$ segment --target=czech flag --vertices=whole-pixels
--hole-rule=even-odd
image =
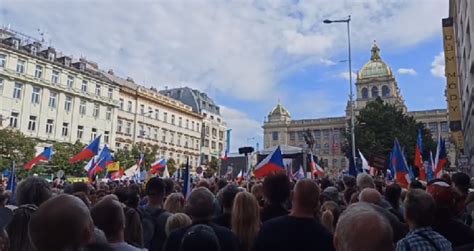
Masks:
[[[42,161],[46,161],[46,162],[51,160],[53,153],[52,147],[45,147],[43,152],[24,165],[24,169],[26,170],[30,170],[37,164]]]
[[[165,159],[160,159],[151,164],[151,171],[153,174],[157,173],[160,169],[164,169],[166,167],[166,163],[167,163]]]
[[[423,150],[422,142],[421,129],[419,129],[418,132],[417,142],[415,150],[415,155],[414,166],[418,168],[419,170],[419,179],[423,181],[426,181],[426,170],[425,170],[422,156]]]
[[[310,159],[311,157],[310,162],[311,171],[313,176],[321,177],[325,175],[323,168],[314,161],[314,158],[312,153],[311,152]]]
[[[107,145],[105,145],[101,152],[99,156],[99,160],[95,165],[92,170],[92,172],[94,175],[101,171],[105,170],[107,167],[108,166],[114,163],[114,161],[109,149]]]
[[[99,149],[100,141],[101,136],[100,135],[97,137],[87,146],[80,152],[71,158],[69,160],[70,165],[79,161],[90,159],[99,153]]]
[[[270,174],[271,173],[276,172],[285,171],[285,168],[283,163],[283,159],[280,147],[279,145],[275,150],[259,163],[255,168],[254,175],[258,178],[262,178]]]
[[[410,182],[409,172],[408,167],[400,146],[398,141],[396,138],[394,145],[394,149],[392,157],[392,164],[395,172],[395,176],[396,180],[402,187],[407,188]]]
[[[367,160],[364,156],[360,150],[358,150],[360,157],[360,158],[362,162],[362,168],[363,172],[370,173],[371,167],[369,165]]]
[[[243,180],[244,179],[243,172],[241,169],[239,173],[237,176],[237,183],[239,183],[240,184]]]
[[[293,176],[296,180],[300,180],[305,178],[305,173],[302,166],[301,165],[297,172],[293,174]]]
[[[445,166],[447,162],[447,157],[445,143],[444,139],[443,139],[440,137],[439,137],[436,155],[435,159],[434,172],[434,177],[436,178],[440,178],[442,171]]]

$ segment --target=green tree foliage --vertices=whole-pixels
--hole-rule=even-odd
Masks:
[[[142,164],[142,168],[145,167],[147,171],[150,166],[156,159],[157,152],[158,150],[158,146],[154,145],[150,147],[141,144],[139,145],[133,145],[130,149],[126,148],[122,149],[119,149],[114,152],[114,157],[115,161],[120,161],[120,166],[126,169],[136,164],[140,157],[140,154],[143,153],[144,155],[144,163]]]
[[[69,159],[73,156],[80,152],[85,146],[85,145],[78,141],[74,144],[68,143],[64,143],[60,142],[53,144],[54,154],[51,161],[48,166],[47,170],[52,173],[57,173],[57,171],[62,170],[64,171],[66,175],[79,177],[85,175],[84,167],[87,163],[87,161],[80,161],[73,164],[69,164]]]
[[[168,173],[169,171],[170,175],[173,175],[177,169],[177,165],[174,159],[173,158],[169,158],[167,161]]]
[[[22,176],[24,172],[23,169],[23,165],[35,157],[36,152],[35,148],[36,142],[34,139],[26,137],[24,134],[17,130],[16,131],[8,128],[0,130],[0,166],[1,172],[7,168],[11,168],[12,161],[15,161],[20,176]]]
[[[219,164],[220,166],[219,159],[215,157],[212,157],[207,166],[207,168],[205,172],[205,176],[208,177],[209,175],[209,177],[216,173],[218,173],[219,169]]]
[[[407,157],[408,164],[412,165],[414,158],[415,146],[417,141],[418,129],[421,128],[424,151],[425,156],[436,149],[436,144],[432,139],[430,131],[425,127],[423,123],[418,122],[411,116],[404,113],[393,105],[385,103],[379,97],[376,100],[368,103],[360,112],[356,117],[355,133],[356,137],[356,148],[360,150],[367,159],[373,154],[386,156],[388,160],[394,144],[394,139],[397,138],[402,146]],[[345,132],[346,143],[343,150],[347,153],[349,151],[351,139],[350,131]]]

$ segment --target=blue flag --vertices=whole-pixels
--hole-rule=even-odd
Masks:
[[[415,180],[415,176],[414,174],[413,167],[411,166],[409,166],[408,169],[410,180],[413,180],[411,181]]]
[[[352,150],[350,154],[349,152],[349,175],[356,177],[358,173],[357,169],[355,165],[355,160],[353,155],[352,154]]]
[[[189,159],[188,157],[186,164],[185,171],[183,175],[184,182],[183,191],[182,189],[183,195],[186,199],[187,198],[191,191],[191,183],[190,170],[189,163]]]
[[[10,202],[14,202],[15,200],[15,193],[17,182],[16,183],[15,165],[13,161],[12,164],[12,168],[8,179],[8,183],[6,187],[6,191],[7,190],[11,191],[11,197]]]

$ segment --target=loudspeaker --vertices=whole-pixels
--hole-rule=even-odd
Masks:
[[[254,149],[253,147],[242,147],[237,150],[239,150],[239,154],[246,154],[251,153],[255,150]]]

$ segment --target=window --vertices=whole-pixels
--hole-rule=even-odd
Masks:
[[[375,98],[379,96],[379,92],[378,88],[374,86],[373,88],[372,86],[371,92],[372,98]]]
[[[147,132],[145,136],[147,136],[147,138],[151,138],[151,127],[147,127],[147,131],[145,132]]]
[[[438,126],[437,122],[430,122],[428,126],[431,132],[433,133],[438,131]]]
[[[191,130],[196,130],[195,127],[195,123],[193,120],[191,123]]]
[[[128,112],[132,112],[132,101],[128,101],[128,107],[127,110],[128,108]]]
[[[159,110],[157,109],[155,109],[155,119],[158,120],[159,120]]]
[[[299,131],[298,133],[297,131],[298,140],[303,141],[304,139],[304,131]]]
[[[189,121],[190,120],[186,119],[185,126],[185,128],[189,129]]]
[[[109,131],[104,131],[104,143],[109,143]]]
[[[132,134],[131,133],[131,127],[132,123],[131,122],[127,122],[127,126],[125,130],[125,133],[128,135]]]
[[[93,117],[97,118],[99,117],[100,105],[98,104],[94,104]]]
[[[47,119],[46,128],[46,134],[49,134],[53,133],[53,128],[54,120],[52,119]]]
[[[48,58],[50,61],[54,61],[55,57],[55,53],[51,52],[48,53]]]
[[[111,107],[107,107],[106,112],[106,120],[111,120],[112,113],[112,109]]]
[[[97,129],[96,128],[92,128],[91,133],[91,140],[95,139],[97,136]]]
[[[72,103],[72,97],[68,96],[66,96],[65,103],[65,108],[64,108],[67,112],[71,111]]]
[[[57,70],[53,70],[52,73],[52,77],[51,81],[56,84],[59,83],[60,83],[60,72]]]
[[[78,125],[77,133],[77,137],[78,139],[82,139],[83,135],[84,127],[80,125]]]
[[[290,134],[290,141],[295,141],[296,139],[296,132],[292,132],[288,133]]]
[[[122,120],[118,120],[117,123],[117,132],[119,132],[119,134],[122,130],[123,122]]]
[[[36,118],[38,117],[34,116],[30,116],[29,118],[28,129],[30,131],[35,131],[36,125]]]
[[[86,108],[87,102],[84,100],[80,100],[79,113],[79,114],[84,115],[86,114]]]
[[[74,76],[70,76],[72,75],[68,76],[67,81],[67,87],[71,89],[74,87]]]
[[[204,140],[204,145],[205,147],[209,147],[209,140],[207,139]]]
[[[171,124],[174,125],[175,125],[175,115],[171,115]]]
[[[329,154],[329,144],[327,143],[325,143],[323,147],[323,154]]]
[[[167,123],[167,112],[164,112],[163,117],[163,121]]]
[[[42,78],[43,68],[42,66],[38,65],[36,65],[35,72],[35,78],[39,79]]]
[[[314,137],[316,141],[319,141],[321,137],[321,131],[319,130],[314,130],[313,133]]]
[[[323,132],[323,138],[324,140],[328,140],[329,138],[329,133],[330,133],[328,129],[324,129]]]
[[[214,128],[212,128],[212,136],[216,137],[217,135],[217,130]]]
[[[23,84],[19,83],[15,83],[15,85],[13,93],[13,98],[16,99],[21,99],[22,93],[22,88]]]
[[[101,94],[101,85],[97,84],[96,83],[95,94],[96,96],[100,96]]]
[[[211,149],[216,149],[216,143],[217,142],[213,141],[211,143]]]
[[[32,104],[39,104],[40,100],[40,93],[41,89],[38,87],[33,87],[32,98],[31,100]]]
[[[0,54],[0,67],[2,67],[2,68],[6,66],[6,55],[2,54]]]
[[[140,106],[140,112],[143,116],[145,112],[145,107],[142,103]]]
[[[220,143],[218,144],[219,148],[218,150],[221,151],[223,150],[223,145],[224,144]]]
[[[278,132],[272,132],[272,139],[273,141],[277,141],[278,139]]]
[[[68,136],[68,127],[69,123],[63,123],[62,131],[61,135],[64,137]]]
[[[88,85],[88,81],[84,80],[83,79],[81,87],[81,91],[85,93],[86,91],[87,93]]]
[[[367,99],[368,97],[368,89],[364,87],[364,89],[363,87],[361,91],[362,97],[363,99]]]
[[[197,131],[200,132],[201,128],[200,130],[200,124],[198,123],[196,123],[197,127]]]
[[[111,99],[113,98],[113,88],[108,88],[108,98]]]
[[[440,125],[441,132],[448,132],[448,123],[444,121],[445,122],[441,122]]]
[[[154,130],[154,138],[153,136],[154,140],[158,140],[158,130],[156,127]]]
[[[15,128],[19,127],[18,126],[18,121],[19,113],[15,112],[12,112],[10,118],[10,127]]]
[[[144,127],[143,125],[139,125],[139,134],[142,138],[143,137],[145,136],[145,132]]]
[[[178,126],[181,127],[182,127],[182,117],[179,117],[178,122]]]
[[[167,131],[164,129],[162,129],[162,142],[165,143],[166,141],[166,137]]]
[[[388,86],[384,85],[382,88],[382,96],[385,97],[389,97],[390,95],[390,88]]]
[[[24,60],[20,60],[20,58],[17,62],[16,72],[22,74],[25,72],[25,68],[26,62]]]
[[[56,108],[57,93],[55,92],[50,92],[50,94],[48,106],[51,108]]]
[[[4,84],[4,80],[2,79],[0,79],[0,95],[3,94]]]
[[[177,145],[180,146],[181,146],[181,135],[178,134],[177,141]]]
[[[174,144],[174,134],[172,131],[170,134],[170,143],[173,144]]]
[[[122,110],[123,110],[124,106],[123,108],[124,104],[124,99],[120,98],[119,101],[119,109]]]

